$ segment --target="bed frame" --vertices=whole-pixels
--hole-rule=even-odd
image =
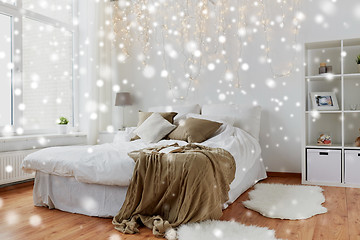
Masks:
[[[53,208],[68,212],[82,214],[90,216],[107,217],[112,217],[118,213],[126,197],[127,187],[112,186],[106,185],[82,183],[78,181],[73,177],[65,177],[48,174],[37,171],[36,173],[33,192],[34,206],[44,206],[53,209]],[[241,194],[254,185],[258,181],[266,178],[266,172],[263,163],[257,160],[251,168],[245,171],[240,185],[231,188],[229,192],[229,200],[224,206],[224,210],[230,204],[234,202]]]

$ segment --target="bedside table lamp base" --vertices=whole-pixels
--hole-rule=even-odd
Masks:
[[[125,106],[122,106],[122,119],[121,124],[119,128],[120,131],[125,130],[125,122],[124,118],[125,120],[124,112]]]
[[[124,118],[125,120],[125,116],[124,110],[125,106],[128,106],[132,104],[131,97],[129,92],[119,92],[116,94],[115,105],[116,106],[121,106],[122,108],[122,121],[119,130],[123,130],[125,125]]]

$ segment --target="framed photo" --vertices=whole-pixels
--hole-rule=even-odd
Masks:
[[[333,92],[311,92],[310,95],[311,100],[312,104],[312,110],[320,110],[318,111],[325,110],[339,110],[338,102],[337,101],[336,94]]]

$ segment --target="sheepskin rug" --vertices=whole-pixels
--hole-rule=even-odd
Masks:
[[[236,222],[224,221],[213,221],[210,220],[198,223],[193,223],[185,224],[180,226],[177,232],[178,236],[178,240],[242,240],[277,240],[275,237],[275,231],[267,228],[258,227],[254,226],[246,226],[242,224]]]
[[[247,208],[258,212],[264,216],[271,218],[289,219],[291,220],[306,219],[318,214],[326,213],[327,209],[320,204],[325,203],[325,198],[323,194],[323,189],[317,186],[290,185],[276,184],[264,184],[260,183],[255,185],[255,189],[249,192],[249,200],[243,202],[244,206]]]

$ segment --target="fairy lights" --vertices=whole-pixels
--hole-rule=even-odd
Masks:
[[[291,60],[288,66],[289,69],[280,73],[275,73],[273,65],[273,61],[271,57],[271,39],[269,34],[272,30],[272,28],[275,24],[268,15],[266,6],[264,0],[260,0],[261,10],[262,8],[261,15],[263,28],[265,35],[266,41],[266,45],[265,49],[267,61],[269,64],[273,77],[274,78],[285,77],[291,75],[294,70],[296,58],[295,52],[297,48],[298,43],[298,39],[297,39],[300,26],[298,16],[302,17],[298,10],[299,8],[300,0],[293,0],[291,5],[290,1],[284,0],[276,0],[279,5],[281,12],[279,27],[282,29],[285,27],[285,19],[287,18],[286,13],[286,9],[288,9],[289,17],[293,20],[289,22],[293,27],[293,41],[292,45],[294,52]],[[285,42],[286,38],[282,37],[280,42]]]
[[[304,17],[302,13],[298,11],[300,0],[278,0],[274,1],[266,0],[251,1],[247,0],[202,0],[198,1],[158,0],[111,0],[113,11],[114,46],[120,49],[118,58],[119,62],[125,62],[130,55],[135,55],[142,64],[147,73],[149,69],[148,63],[153,49],[162,60],[163,66],[161,77],[167,79],[168,86],[174,99],[185,99],[190,91],[194,91],[201,75],[205,71],[224,71],[223,76],[229,86],[241,88],[241,72],[248,71],[251,67],[242,56],[243,48],[250,45],[254,36],[262,28],[265,35],[265,42],[260,47],[265,53],[267,62],[274,78],[288,76],[293,72],[295,63],[298,46],[297,37],[301,21]],[[290,44],[294,53],[287,70],[280,73],[275,73],[273,65],[277,63],[276,56],[271,47],[275,40],[269,36],[276,26],[284,33],[279,40],[283,45]],[[276,11],[281,13],[277,15],[267,9],[267,4],[278,4]],[[135,43],[141,46],[141,54],[130,54]],[[291,36],[286,35],[285,29],[291,28]],[[223,63],[225,68],[217,68],[218,63]]]
[[[130,18],[132,11],[130,6],[130,2],[122,0],[114,1],[111,3],[113,8],[113,29],[115,36],[113,40],[114,45],[117,45],[121,51],[118,58],[121,62],[125,60],[129,55],[128,50],[131,46],[130,44],[133,40],[130,33],[131,22],[129,18]]]

